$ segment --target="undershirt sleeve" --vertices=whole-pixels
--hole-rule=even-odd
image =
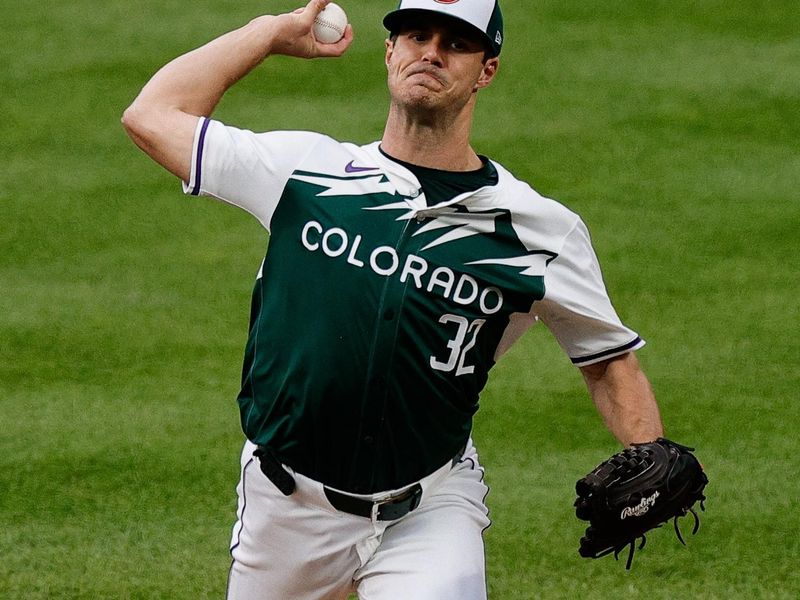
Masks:
[[[645,343],[636,332],[625,326],[621,321],[609,298],[596,255],[592,247],[589,233],[582,221],[578,220],[566,238],[561,252],[550,264],[545,275],[545,295],[542,301],[534,303],[532,314],[546,324],[575,365],[586,366],[642,347]]]
[[[239,207],[252,214],[269,231],[271,219],[288,179],[297,166],[323,136],[312,132],[292,131],[275,131],[264,133],[257,133],[228,126],[209,118],[200,118],[196,129],[192,155],[191,171],[189,181],[183,183],[184,194],[209,196]]]

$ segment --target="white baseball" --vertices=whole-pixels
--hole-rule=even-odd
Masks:
[[[345,29],[348,23],[347,16],[343,9],[335,3],[329,3],[321,13],[316,17],[313,27],[313,35],[318,42],[326,44],[330,44],[338,42],[344,35]]]

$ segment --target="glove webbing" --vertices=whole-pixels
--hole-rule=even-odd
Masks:
[[[654,462],[649,451],[634,447],[625,450],[616,455],[599,468],[577,482],[576,491],[579,496],[585,497],[593,493],[598,493],[620,479],[642,473],[653,466]]]

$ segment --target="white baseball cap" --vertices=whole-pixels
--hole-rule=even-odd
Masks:
[[[433,12],[449,16],[466,23],[479,31],[485,39],[492,55],[497,56],[501,51],[503,40],[503,21],[501,11],[497,0],[401,0],[397,9],[387,14],[383,19],[383,23],[387,30],[394,34],[406,16],[413,16],[413,12]]]

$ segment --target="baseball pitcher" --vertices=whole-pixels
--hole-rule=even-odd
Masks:
[[[609,299],[586,227],[577,214],[541,195],[496,162],[475,152],[469,141],[476,100],[497,76],[504,39],[502,15],[497,0],[404,0],[382,20],[389,33],[384,50],[389,92],[388,114],[382,139],[362,146],[308,131],[253,132],[229,126],[210,117],[225,91],[273,54],[305,59],[343,56],[354,38],[350,25],[339,42],[322,43],[313,36],[313,24],[328,0],[312,0],[292,13],[262,16],[170,62],[154,75],[124,114],[123,125],[137,145],[182,181],[185,194],[215,198],[249,211],[269,233],[269,248],[256,275],[238,404],[246,440],[242,453],[237,516],[232,533],[228,599],[342,600],[355,593],[363,600],[481,600],[486,598],[483,532],[489,525],[483,469],[471,437],[472,418],[491,367],[533,323],[543,321],[581,372],[607,427],[624,445],[654,440],[663,434],[657,403],[633,353],[645,342],[621,322]]]

